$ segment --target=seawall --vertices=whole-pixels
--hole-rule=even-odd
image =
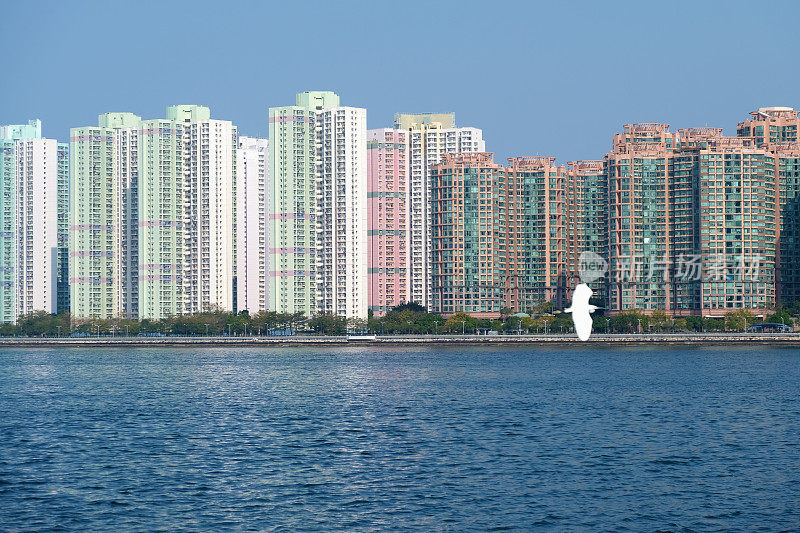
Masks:
[[[721,334],[709,333],[687,334],[676,333],[672,334],[595,334],[588,341],[582,342],[573,335],[499,335],[495,336],[475,335],[419,335],[377,336],[373,338],[359,338],[315,336],[259,337],[252,336],[242,337],[143,337],[109,336],[74,338],[70,337],[50,338],[26,338],[18,337],[0,338],[0,350],[4,347],[226,347],[239,346],[247,347],[260,346],[266,347],[283,346],[346,346],[439,345],[569,345],[574,346],[597,345],[644,345],[648,344],[671,345],[732,345],[744,346],[750,344],[800,347],[800,333],[761,333]]]

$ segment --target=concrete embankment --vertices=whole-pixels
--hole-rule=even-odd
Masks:
[[[109,336],[76,338],[67,337],[55,338],[0,338],[0,350],[4,347],[168,347],[299,346],[306,345],[329,346],[434,345],[441,344],[464,345],[496,345],[500,344],[557,345],[583,346],[588,345],[643,345],[650,344],[669,345],[749,345],[800,346],[800,333],[762,333],[718,334],[711,333],[677,334],[625,334],[593,335],[585,344],[572,335],[498,335],[494,336],[476,335],[425,335],[377,336],[373,338],[331,337],[318,336],[244,337],[142,337]]]

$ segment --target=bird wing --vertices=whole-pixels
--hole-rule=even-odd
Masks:
[[[587,341],[591,335],[592,327],[592,320],[591,316],[588,311],[574,312],[572,313],[572,317],[576,333],[581,341]]]

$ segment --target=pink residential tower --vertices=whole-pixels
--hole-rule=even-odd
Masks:
[[[369,308],[375,317],[385,315],[392,307],[409,301],[409,248],[408,131],[388,128],[367,131],[368,189],[368,288]]]

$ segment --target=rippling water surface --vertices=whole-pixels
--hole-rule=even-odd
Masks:
[[[800,351],[788,349],[640,349],[434,348],[115,349],[7,350],[0,352],[0,528],[7,530],[226,530],[544,530],[723,531],[790,530],[800,528]]]

